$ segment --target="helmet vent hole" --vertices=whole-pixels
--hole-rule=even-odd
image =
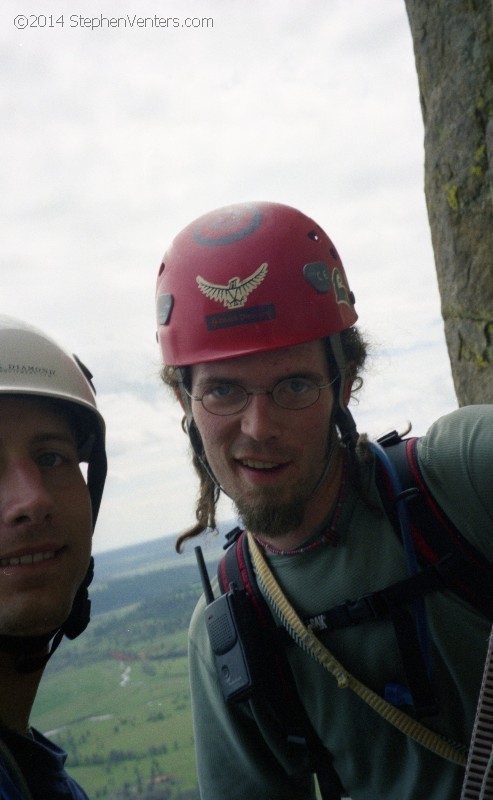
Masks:
[[[311,239],[314,241],[319,241],[320,239],[320,238],[317,232],[312,230],[307,235],[309,236],[307,237]]]
[[[158,276],[158,277],[161,276],[164,271],[165,267],[165,266],[164,262],[162,262],[159,269]]]

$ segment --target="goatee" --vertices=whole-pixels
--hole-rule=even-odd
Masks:
[[[241,498],[233,498],[234,503],[246,529],[258,536],[268,538],[279,538],[301,527],[304,520],[307,503],[327,478],[334,458],[339,453],[336,429],[332,427],[329,437],[325,462],[320,475],[314,485],[298,484],[296,496],[282,503],[274,490],[261,492],[254,501],[247,502]]]
[[[262,537],[275,538],[283,536],[287,533],[300,527],[303,521],[305,512],[305,500],[299,496],[288,502],[280,503],[270,498],[260,499],[255,503],[246,503],[241,500],[235,501],[236,508],[246,529],[255,534]]]

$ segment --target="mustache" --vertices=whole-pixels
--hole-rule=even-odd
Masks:
[[[278,443],[273,443],[269,444],[256,442],[252,440],[236,441],[230,454],[233,459],[238,460],[252,459],[269,461],[281,463],[286,463],[294,460],[296,453],[293,448],[287,448]]]

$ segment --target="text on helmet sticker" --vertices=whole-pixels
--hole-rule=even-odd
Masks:
[[[260,305],[247,308],[236,309],[209,315],[205,317],[207,330],[212,331],[248,324],[256,324],[272,320],[276,318],[276,312],[273,304]]]
[[[200,275],[196,277],[197,284],[201,292],[210,299],[222,304],[229,309],[239,308],[245,305],[250,294],[263,282],[268,270],[268,265],[265,261],[249,276],[243,280],[236,276],[230,279],[227,285],[223,285],[215,284],[205,279]]]
[[[326,293],[331,289],[330,277],[328,267],[324,262],[313,262],[306,264],[303,268],[303,275],[318,293]]]

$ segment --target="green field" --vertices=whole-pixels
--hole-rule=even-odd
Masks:
[[[200,591],[199,584],[190,582],[191,574],[188,567],[173,567],[153,573],[145,583],[147,591],[142,591],[132,576],[127,580],[120,577],[93,589],[100,608],[112,607],[111,611],[96,613],[87,631],[75,642],[64,641],[48,666],[33,710],[32,723],[68,752],[67,769],[85,789],[91,799],[120,800],[124,798],[143,800],[191,800],[198,798],[191,719],[186,652],[186,631],[190,616]],[[148,590],[153,580],[160,593],[154,594]],[[126,606],[119,606],[118,598],[125,598]]]
[[[129,797],[161,796],[148,790],[151,786],[164,785],[172,792],[162,796],[177,797],[185,790],[194,790],[196,786],[186,658],[184,656],[160,661],[107,659],[60,674],[55,673],[48,676],[36,704],[35,725],[61,745],[69,754],[68,769],[84,787],[91,798],[111,798],[126,789]],[[195,791],[190,797],[198,796]]]

